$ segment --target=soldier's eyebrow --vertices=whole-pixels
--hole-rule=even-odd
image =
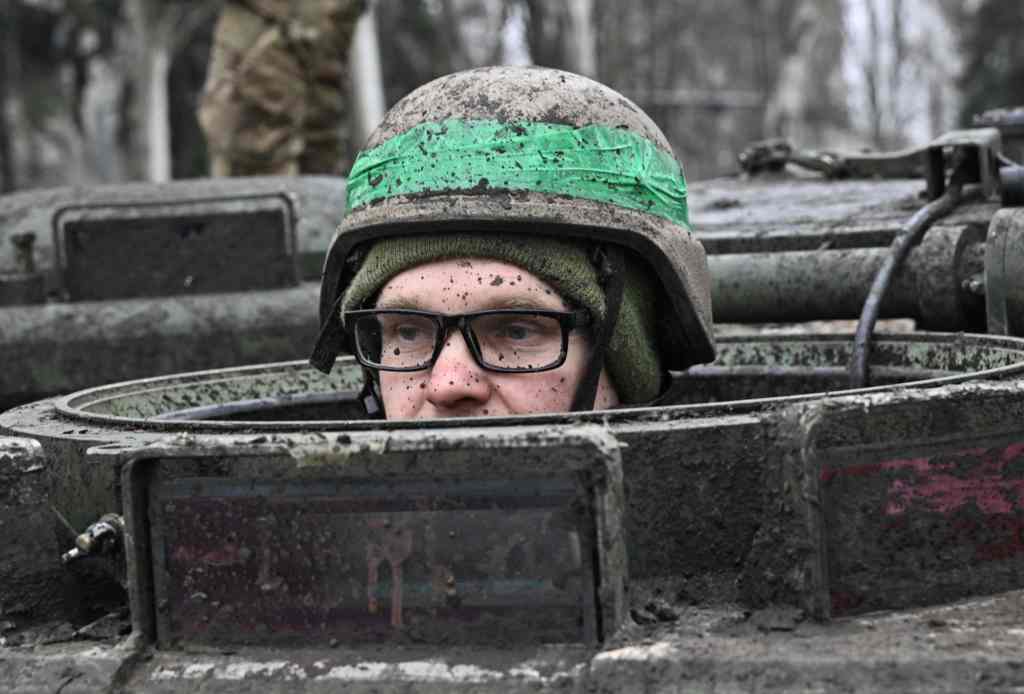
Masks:
[[[484,302],[473,310],[510,309],[534,310],[538,309],[551,310],[566,310],[566,304],[556,295],[552,295],[550,300],[539,299],[521,296],[511,296],[495,297]],[[377,301],[375,308],[380,309],[406,309],[432,311],[433,309],[427,307],[420,297],[407,294],[396,294]]]
[[[398,309],[429,310],[418,296],[404,294],[396,294],[383,299],[378,299],[374,308],[383,309]]]
[[[564,310],[564,302],[556,298],[552,295],[553,300],[547,302],[542,299],[538,300],[531,297],[516,296],[496,297],[493,300],[487,301],[481,310],[492,309],[518,309],[529,310],[533,309],[556,310]]]

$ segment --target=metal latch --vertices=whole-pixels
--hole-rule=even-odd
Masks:
[[[62,562],[66,564],[87,556],[112,556],[122,552],[125,526],[122,516],[112,513],[108,513],[92,524],[82,533],[75,538],[75,547],[61,555]]]
[[[956,151],[959,157],[966,157],[967,183],[980,183],[987,198],[1003,192],[1005,205],[1007,185],[1000,186],[1000,176],[1020,182],[1008,188],[1024,199],[1024,174],[999,168],[1005,161],[1000,155],[1002,144],[1000,132],[995,128],[976,128],[946,133],[925,146],[880,153],[842,153],[797,149],[784,139],[765,140],[753,143],[737,156],[742,170],[752,175],[764,170],[780,170],[788,163],[823,173],[827,178],[913,178],[923,175],[926,180],[928,200],[935,200],[942,196],[953,168],[952,159]]]
[[[946,183],[952,170],[952,155],[959,150],[958,157],[964,157],[964,163],[970,173],[967,182],[977,182],[981,184],[985,197],[991,197],[999,194],[999,164],[997,156],[1001,149],[1001,136],[997,128],[979,128],[975,129],[952,131],[937,138],[925,147],[925,173],[928,200],[936,200],[946,191]]]

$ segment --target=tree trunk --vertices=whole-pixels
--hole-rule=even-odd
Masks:
[[[833,87],[841,76],[842,8],[840,0],[800,0],[790,6],[792,11],[786,19],[779,55],[772,63],[777,68],[773,79],[764,78],[762,83],[773,84],[765,109],[764,121],[766,132],[787,138],[802,147],[829,147],[828,134],[846,123],[844,97]],[[761,24],[767,26],[769,21],[762,15]]]
[[[528,12],[527,37],[532,62],[540,66],[570,69],[567,58],[566,43],[573,39],[566,35],[569,23],[568,10],[565,3],[553,3],[542,0],[525,0]]]
[[[371,5],[358,21],[350,50],[350,59],[352,79],[352,92],[354,105],[355,139],[357,143],[363,143],[384,117],[385,105],[375,6]]]
[[[102,182],[121,182],[127,177],[129,155],[119,138],[123,115],[119,106],[126,80],[119,68],[119,62],[101,55],[92,57],[89,61],[89,78],[81,97],[81,119],[86,163],[95,177]]]
[[[904,9],[903,0],[890,0],[891,26],[892,61],[889,67],[889,107],[891,119],[889,143],[890,147],[903,145],[905,137],[906,115],[903,108],[905,97],[903,76],[906,69],[909,48],[904,23]]]
[[[133,51],[135,68],[132,72],[133,93],[136,100],[135,107],[134,149],[143,165],[141,173],[147,181],[160,182],[169,180],[171,173],[171,151],[168,96],[168,80],[171,63],[172,32],[176,23],[174,15],[179,8],[166,5],[160,0],[128,0],[124,6],[134,41]]]
[[[868,54],[864,59],[863,68],[864,72],[870,123],[872,144],[877,148],[884,149],[886,145],[883,130],[881,68],[878,53],[882,41],[880,22],[874,0],[867,0],[864,6],[867,12],[868,26]]]
[[[596,30],[594,20],[594,11],[593,0],[571,0],[569,9],[572,26],[572,35],[574,47],[570,69],[580,74],[596,78],[597,67]]]
[[[14,51],[14,43],[13,38],[16,34],[14,12],[7,3],[1,3],[0,8],[0,193],[10,192],[16,189],[17,184],[11,144],[11,126],[8,114],[8,108],[12,66],[11,57]]]
[[[171,148],[168,93],[168,80],[171,63],[171,57],[165,41],[156,40],[147,61],[148,78],[144,85],[146,93],[143,97],[146,146],[148,157],[146,176],[148,181],[163,182],[171,179]]]

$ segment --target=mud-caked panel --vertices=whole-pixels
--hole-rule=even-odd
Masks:
[[[615,448],[593,456],[594,446],[562,441],[529,450],[489,436],[454,453],[446,442],[414,454],[401,451],[401,444],[352,450],[349,446],[286,457],[267,456],[265,451],[181,449],[133,463],[127,479],[134,490],[129,508],[129,525],[145,535],[150,551],[134,554],[136,579],[145,580],[140,562],[152,566],[152,586],[136,588],[136,599],[151,592],[157,642],[164,646],[252,644],[275,645],[350,643],[518,644],[561,642],[596,642],[622,618],[625,561],[618,510],[622,492],[598,491],[621,485]],[[149,528],[137,524],[145,517]]]
[[[291,209],[283,196],[257,196],[249,200],[158,205],[119,206],[69,209],[60,216],[57,231],[64,291],[72,301],[99,301],[116,299],[285,288],[299,283]]]
[[[820,479],[832,614],[940,603],[973,595],[984,595],[1024,586],[1024,407],[1019,389],[980,385],[970,390],[945,389],[885,398],[874,396],[844,399],[819,411],[802,446]]]
[[[34,439],[0,436],[0,526],[5,539],[0,544],[0,618],[7,630],[19,627],[21,623],[55,616],[63,606],[64,573],[61,566],[55,515],[49,504],[45,457],[41,445]]]

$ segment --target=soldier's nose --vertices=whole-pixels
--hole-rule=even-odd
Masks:
[[[432,368],[427,386],[427,400],[440,409],[455,409],[469,407],[486,402],[490,398],[492,386],[486,372],[477,364],[464,339],[460,333],[454,331],[446,340],[438,359]]]

